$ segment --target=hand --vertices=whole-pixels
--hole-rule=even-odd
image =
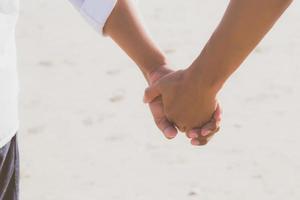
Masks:
[[[153,101],[149,103],[149,107],[153,116],[155,122],[158,128],[162,131],[166,138],[171,139],[175,138],[177,134],[178,133],[176,128],[173,124],[173,123],[169,121],[166,117],[163,109],[163,105],[161,97],[156,97],[158,98],[153,99]],[[157,81],[168,74],[174,72],[170,69],[164,66],[162,66],[153,72],[147,75],[147,78],[150,85],[154,84]]]
[[[219,106],[218,106],[213,116],[208,123],[206,123],[202,128],[193,129],[187,132],[187,137],[192,138],[192,145],[205,145],[208,141],[219,129],[221,118],[221,110]],[[156,96],[149,104],[149,106],[154,118],[156,124],[159,129],[163,132],[166,137],[170,139],[174,138],[177,134],[177,130],[173,124],[173,123],[168,120],[164,111],[163,102],[161,96]],[[162,78],[175,72],[164,66],[159,68],[147,76],[148,82],[149,80],[150,85],[155,85],[160,82]]]
[[[197,146],[206,145],[216,133],[220,130],[220,126],[221,120],[222,111],[219,104],[217,106],[216,112],[215,110],[214,116],[209,122],[200,128],[198,129],[194,129],[188,132],[187,134],[188,136],[190,135],[191,140],[191,144]]]

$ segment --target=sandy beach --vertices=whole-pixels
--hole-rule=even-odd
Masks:
[[[219,99],[224,110],[222,130],[206,147],[192,147],[182,133],[173,141],[166,140],[155,126],[147,106],[142,101],[143,91],[147,85],[141,73],[131,60],[108,38],[103,38],[88,26],[68,1],[27,0],[22,2],[17,34],[19,72],[21,89],[20,100],[21,127],[19,134],[21,157],[21,200],[97,200],[101,199],[114,200],[224,200],[300,200],[300,125],[299,121],[300,101],[300,2],[296,0],[275,27],[228,82],[221,93]],[[146,24],[153,37],[172,61],[175,69],[187,68],[203,47],[221,18],[228,1],[190,0],[185,2],[179,1],[139,0],[139,8]]]

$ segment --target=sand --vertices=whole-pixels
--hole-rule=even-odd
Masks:
[[[268,36],[227,83],[220,95],[220,100],[224,110],[222,130],[207,147],[192,147],[183,135],[172,141],[165,140],[154,124],[147,106],[142,103],[142,96],[146,83],[134,63],[108,38],[102,38],[89,27],[67,1],[27,0],[22,2],[22,6],[17,34],[20,82],[21,86],[20,107],[21,118],[20,141],[22,173],[21,178],[21,197],[25,200],[97,200],[101,199],[118,200],[182,200],[186,199],[223,200],[279,200],[283,199],[294,200],[300,199],[300,137],[299,133],[300,89],[300,2],[296,1]],[[200,51],[220,19],[228,1],[191,0],[183,2],[179,0],[165,1],[153,0],[149,1],[141,0],[139,6],[148,28],[157,42],[173,62],[174,69],[187,68]]]

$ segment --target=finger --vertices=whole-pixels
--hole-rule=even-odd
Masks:
[[[201,137],[197,138],[191,140],[191,144],[195,146],[203,146],[207,144],[208,144],[208,142],[212,139],[216,132],[212,132],[209,136],[205,137]]]
[[[196,139],[192,139],[191,142],[192,145],[195,146],[199,146],[200,144],[200,142]]]
[[[202,127],[201,131],[200,135],[201,133],[201,136],[205,137],[212,134],[213,133],[215,133],[219,131],[220,127],[220,126],[219,122],[218,122],[214,120],[212,120],[212,121]]]
[[[186,132],[186,136],[189,138],[193,139],[198,138],[199,134],[201,133],[201,129],[193,129],[193,130]]]
[[[205,136],[203,136],[199,134],[198,133],[197,137],[190,138],[193,140],[191,140],[191,144],[196,146],[205,145],[208,143],[219,130],[219,128],[216,129],[216,130],[209,133],[209,135]]]
[[[204,136],[204,137],[208,135],[213,134],[219,131],[220,127],[220,124],[222,115],[222,111],[220,105],[218,104],[215,112],[212,119],[206,124],[201,128],[196,128],[189,131],[186,134],[187,137],[190,138],[194,139],[199,137],[200,135]]]
[[[219,105],[218,105],[215,112],[213,117],[210,122],[209,122],[199,129],[193,129],[187,133],[190,138],[192,138],[191,143],[192,145],[197,146],[202,146],[207,144],[215,134],[216,133],[220,130],[220,126],[221,118],[222,111]]]
[[[192,145],[195,146],[203,146],[207,144],[208,142],[208,140],[206,139],[200,140],[196,139],[192,139],[191,142]]]
[[[155,122],[158,128],[162,131],[166,138],[171,139],[175,138],[177,136],[178,132],[176,128],[174,127],[172,123],[167,120],[167,118],[163,117],[164,118],[156,119],[155,118]]]
[[[156,98],[161,95],[161,93],[159,89],[159,85],[160,84],[156,83],[150,86],[145,90],[144,97],[144,103],[149,103],[151,102]]]
[[[177,130],[174,126],[173,123],[168,120],[164,113],[162,100],[161,99],[160,97],[157,97],[155,100],[150,103],[149,104],[150,109],[153,116],[153,118],[158,128],[163,132],[166,137],[170,139],[175,137],[177,134]]]
[[[203,136],[201,137],[205,137],[214,133],[218,132],[219,128],[220,130],[220,125],[217,121],[213,120],[205,124],[202,128],[194,129],[190,130],[187,134],[188,137],[193,139]]]
[[[213,133],[207,137],[206,138],[207,142],[209,142],[214,136],[216,132]]]

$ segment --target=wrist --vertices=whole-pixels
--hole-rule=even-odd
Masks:
[[[151,74],[157,70],[169,64],[165,56],[160,54],[158,55],[146,55],[147,58],[144,58],[142,62],[138,63],[138,64],[140,68],[143,72],[143,73],[147,75]]]
[[[200,91],[200,92],[204,89],[208,91],[213,94],[217,95],[217,94],[220,90],[222,87],[224,83],[224,80],[221,78],[217,76],[217,74],[210,70],[209,67],[207,67],[200,65],[196,65],[194,64],[185,70],[185,76],[187,80],[191,80],[189,81],[196,86]]]
[[[164,76],[172,72],[172,71],[174,71],[169,68],[169,64],[162,64],[164,65],[159,65],[154,68],[153,70],[148,72],[145,76],[149,84],[150,85],[151,85]]]
[[[161,54],[160,56],[156,56],[154,59],[150,59],[150,62],[145,63],[143,66],[140,66],[141,70],[142,70],[147,81],[150,85],[152,84],[164,76],[173,71],[168,67],[170,66],[169,62],[164,55]]]

